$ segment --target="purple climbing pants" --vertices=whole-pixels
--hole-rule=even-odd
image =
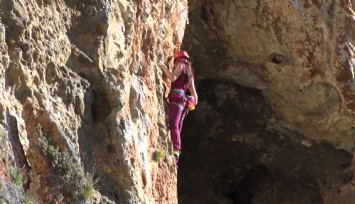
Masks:
[[[181,151],[181,133],[184,116],[185,116],[186,112],[185,105],[186,107],[186,102],[182,100],[178,99],[172,99],[174,100],[170,100],[169,111],[169,127],[171,135],[171,139],[173,144],[173,149]]]

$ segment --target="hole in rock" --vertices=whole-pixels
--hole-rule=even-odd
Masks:
[[[284,56],[280,54],[274,53],[270,56],[272,63],[277,64],[281,64],[285,62],[286,60],[285,56]]]

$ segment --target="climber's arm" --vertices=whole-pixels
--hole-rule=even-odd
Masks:
[[[196,104],[194,105],[197,105],[198,101],[198,97],[195,87],[194,82],[194,78],[192,78],[190,83],[189,88],[191,95],[195,98]]]
[[[170,81],[173,82],[179,77],[182,71],[182,67],[180,63],[178,63],[174,71],[172,72],[161,62],[159,65],[159,66],[167,76]]]

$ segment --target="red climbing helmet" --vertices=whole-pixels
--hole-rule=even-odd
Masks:
[[[189,56],[187,52],[183,50],[179,50],[181,51],[176,52],[174,56],[174,61],[181,58],[186,58],[184,59],[189,60]]]

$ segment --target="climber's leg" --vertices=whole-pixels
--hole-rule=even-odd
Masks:
[[[179,127],[183,110],[182,105],[180,106],[176,103],[175,102],[171,102],[170,105],[169,110],[170,108],[169,117],[169,127],[171,135],[171,139],[173,144],[173,149],[176,150],[180,151],[181,149],[181,140],[180,136],[181,132],[181,128]]]

